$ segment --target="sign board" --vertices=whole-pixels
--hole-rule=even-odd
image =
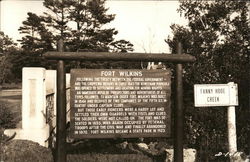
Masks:
[[[230,84],[198,84],[194,85],[194,95],[195,107],[201,107],[220,106],[237,106],[238,104],[238,95],[237,84],[233,84],[229,83]]]
[[[115,138],[119,137],[124,138],[147,137],[170,137],[170,120],[171,115],[170,104],[170,95],[171,91],[170,87],[171,75],[170,70],[134,70],[102,69],[71,69],[71,112],[70,116],[71,126],[70,133],[73,138]]]

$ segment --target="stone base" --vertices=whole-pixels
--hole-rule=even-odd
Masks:
[[[183,155],[184,162],[195,162],[196,160],[197,151],[194,149],[185,149],[183,150],[184,156]],[[165,150],[167,155],[166,156],[166,161],[164,162],[173,162],[173,158],[174,154],[173,149],[167,149]]]
[[[14,138],[15,139],[28,140],[39,143],[41,146],[48,147],[48,142],[46,140],[48,139],[49,135],[49,126],[44,127],[46,128],[40,129],[6,129],[4,132],[5,135],[10,137],[11,136],[16,133],[16,134]]]

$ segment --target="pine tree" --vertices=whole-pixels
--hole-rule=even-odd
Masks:
[[[22,48],[28,52],[37,52],[38,54],[39,55],[45,51],[47,51],[53,49],[52,34],[46,29],[45,22],[44,18],[33,13],[29,12],[27,14],[28,16],[26,21],[23,21],[23,26],[22,26],[19,28],[20,34],[24,34],[24,35],[21,40],[18,40],[21,42]]]
[[[47,26],[48,30],[52,32],[55,42],[61,38],[66,40],[72,35],[68,32],[70,32],[70,27],[68,26],[69,20],[69,12],[71,8],[71,1],[69,0],[45,0],[43,4],[48,10],[48,12],[44,12],[44,16],[43,16],[46,23],[46,28]]]
[[[48,50],[52,47],[56,47],[56,42],[61,38],[63,38],[66,47],[68,51],[89,51],[124,52],[133,51],[133,46],[129,41],[121,40],[115,41],[114,36],[119,32],[113,28],[107,28],[107,24],[113,20],[115,16],[112,14],[107,14],[107,8],[105,8],[105,0],[93,0],[89,1],[83,0],[45,0],[43,4],[49,10],[42,16],[38,16],[33,13],[28,13],[28,17],[26,21],[23,22],[23,26],[19,30],[21,34],[25,34],[21,41],[20,39],[23,48],[35,51],[44,46],[43,52]]]
[[[73,52],[81,51],[100,52],[126,52],[133,51],[133,45],[129,41],[123,40],[115,40],[114,36],[119,32],[113,28],[107,28],[107,24],[113,20],[114,20],[115,15],[106,13],[108,9],[105,6],[105,0],[92,0],[88,1],[84,0],[45,0],[43,4],[48,9],[41,17],[33,13],[28,13],[28,17],[26,21],[23,22],[23,26],[19,28],[20,33],[24,35],[20,41],[24,50],[30,51],[34,55],[40,56],[47,51],[56,50],[57,41],[62,38],[64,40],[65,50]],[[80,62],[78,62],[76,67],[80,67]],[[105,67],[109,63],[105,63]],[[85,64],[81,66],[86,66]]]
[[[100,0],[87,1],[81,0],[71,0],[72,8],[70,11],[70,20],[75,23],[73,24],[75,25],[72,30],[72,38],[68,45],[70,45],[72,50],[74,51],[78,50],[93,51],[108,51],[109,49],[108,44],[114,41],[113,35],[117,34],[117,31],[114,29],[103,29],[103,25],[104,25],[110,22],[114,19],[114,15],[110,14],[110,15],[106,14],[107,9],[104,6],[104,1]]]

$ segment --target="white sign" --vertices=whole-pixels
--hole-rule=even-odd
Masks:
[[[229,84],[198,84],[194,85],[194,95],[195,107],[202,107],[221,106],[237,106],[238,104],[238,95],[237,84],[231,83],[227,83]]]

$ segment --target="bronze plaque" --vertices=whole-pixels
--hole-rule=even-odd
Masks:
[[[171,77],[171,73],[169,69],[163,70],[117,69],[71,69],[71,95],[70,99],[71,109],[70,119],[71,123],[70,133],[72,138],[126,138],[149,137],[169,137],[170,133],[171,109],[170,111]]]

